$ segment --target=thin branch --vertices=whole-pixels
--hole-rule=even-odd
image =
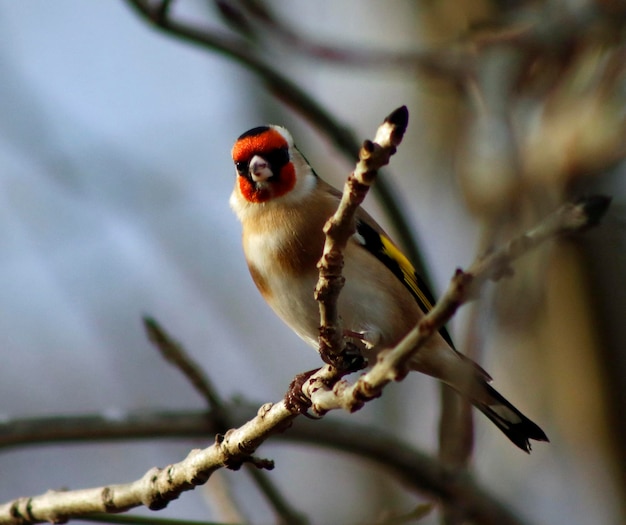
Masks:
[[[205,400],[209,408],[212,409],[216,421],[223,418],[217,416],[221,411],[222,401],[216,389],[199,364],[195,362],[180,344],[172,338],[169,335],[156,320],[150,317],[144,317],[143,320],[144,327],[148,338],[159,351],[162,357],[169,363],[180,371],[189,381],[194,388]],[[223,427],[228,427],[225,422]]]
[[[215,387],[199,365],[195,362],[184,348],[170,336],[160,324],[154,318],[144,317],[144,325],[149,339],[165,359],[183,373],[183,374],[203,397],[207,403],[211,420],[217,428],[217,432],[223,433],[234,424],[228,411],[224,409],[224,404]],[[245,467],[248,472],[273,509],[280,523],[286,525],[305,525],[308,521],[304,514],[292,507],[272,480],[261,470],[249,463],[245,463]]]
[[[251,521],[244,512],[240,505],[235,501],[235,497],[233,493],[231,479],[222,471],[217,471],[211,478],[205,487],[204,493],[207,499],[213,515],[217,517],[221,524],[249,524]]]
[[[319,276],[315,291],[315,297],[319,304],[320,321],[319,353],[326,362],[337,366],[337,358],[343,354],[345,342],[337,310],[337,300],[345,281],[341,273],[343,265],[343,252],[349,239],[354,233],[354,214],[365,198],[380,169],[387,164],[401,142],[408,124],[408,109],[403,105],[390,114],[379,128],[373,141],[365,141],[359,153],[359,159],[354,170],[345,183],[341,200],[335,213],[324,226],[325,242],[322,256],[318,264]]]
[[[440,462],[401,440],[386,430],[358,423],[329,419],[315,421],[300,417],[287,432],[275,435],[275,439],[318,446],[341,451],[361,459],[368,459],[398,480],[409,489],[467,509],[479,523],[492,524],[521,524],[524,523],[469,475],[453,480],[448,476],[448,471]],[[116,440],[192,438],[205,437],[216,429],[203,411],[175,412],[143,412],[130,413],[118,420],[95,416],[69,416],[53,418],[33,418],[0,423],[0,446],[21,446],[56,443],[89,442],[96,440]],[[240,425],[253,417],[259,404],[247,403],[227,403],[224,408],[233,416],[235,424]],[[4,520],[3,508],[0,506],[0,523],[18,523]],[[51,435],[52,427],[62,430]]]
[[[262,45],[267,37],[277,40],[281,46],[306,58],[324,61],[331,65],[364,68],[393,69],[402,73],[413,73],[417,71],[455,81],[475,66],[475,45],[468,41],[465,46],[448,44],[434,49],[418,50],[385,50],[362,45],[352,46],[337,43],[331,44],[304,36],[302,31],[295,30],[278,18],[268,5],[261,2],[246,0],[241,1],[217,0],[215,3],[227,22],[238,32],[252,39]]]
[[[217,434],[220,430],[211,413],[206,411],[143,411],[131,412],[113,417],[105,415],[63,416],[11,419],[0,422],[0,453],[10,449],[29,446],[54,445],[58,443],[89,442],[150,439],[151,437],[163,439],[182,437],[205,437]],[[247,405],[243,408],[235,403],[228,403],[224,407],[237,425],[255,416]]]

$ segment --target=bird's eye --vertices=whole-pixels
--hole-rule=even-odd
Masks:
[[[289,162],[289,153],[287,147],[283,148],[277,148],[269,152],[265,156],[270,164],[275,168],[275,172],[278,172],[280,168]]]
[[[243,161],[239,162],[235,162],[235,166],[238,173],[243,174],[247,173],[248,169],[248,163]]]

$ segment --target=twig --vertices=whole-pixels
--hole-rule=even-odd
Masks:
[[[222,402],[215,387],[203,371],[200,365],[194,361],[181,345],[173,339],[168,334],[155,319],[145,316],[143,320],[144,327],[148,338],[159,351],[163,358],[181,372],[189,381],[196,390],[205,400],[208,406],[213,412],[216,418],[221,409]],[[223,427],[227,427],[226,422]]]
[[[281,45],[293,52],[298,53],[305,58],[324,61],[331,65],[361,68],[393,69],[401,73],[413,73],[417,71],[455,81],[475,66],[476,53],[474,42],[467,42],[465,46],[448,44],[434,49],[416,50],[385,50],[362,45],[352,46],[333,44],[305,37],[301,31],[295,30],[275,16],[268,5],[259,2],[247,0],[236,2],[229,0],[219,0],[215,3],[226,20],[233,28],[263,45],[263,39],[268,37],[280,41]]]
[[[345,183],[341,200],[337,210],[324,226],[326,237],[322,256],[318,264],[319,276],[315,291],[315,297],[319,304],[320,320],[319,352],[325,362],[337,366],[337,360],[344,352],[344,338],[337,310],[337,300],[344,283],[341,272],[343,265],[343,252],[349,239],[354,233],[354,214],[365,198],[376,177],[378,170],[388,164],[389,160],[402,140],[408,123],[408,109],[403,105],[390,114],[379,128],[373,141],[365,141],[359,153],[359,159],[354,170]]]
[[[203,492],[208,501],[209,505],[220,524],[226,523],[230,524],[248,524],[252,522],[244,513],[244,509],[235,501],[235,496],[232,489],[231,479],[222,471],[216,471],[205,486]]]
[[[404,442],[385,430],[358,423],[328,419],[312,421],[305,418],[299,418],[288,432],[275,435],[276,439],[313,445],[341,451],[372,462],[387,471],[409,489],[466,509],[481,524],[521,525],[523,522],[469,475],[453,480],[449,477],[447,469],[435,459]],[[204,411],[176,412],[149,412],[141,411],[115,420],[102,416],[68,416],[53,418],[31,418],[0,423],[0,447],[69,442],[92,442],[96,440],[117,440],[191,438],[203,437],[216,430]],[[254,417],[258,404],[230,402],[224,407],[233,418],[233,422],[238,425]],[[5,512],[7,506],[0,506],[0,523],[17,524],[18,520],[8,521]],[[62,429],[56,433],[51,434],[52,429]]]
[[[182,346],[171,338],[161,325],[154,318],[144,317],[143,322],[149,339],[155,346],[166,360],[179,369],[206,401],[210,411],[209,416],[217,428],[217,432],[222,433],[234,424],[229,414],[224,408],[224,404],[215,387],[199,365],[195,362]],[[245,467],[273,509],[280,523],[286,525],[303,525],[309,522],[303,514],[292,507],[272,480],[261,470],[255,464],[245,463]]]
[[[274,405],[269,404],[262,406],[257,417],[235,430],[230,430],[224,435],[218,435],[215,444],[203,450],[192,450],[184,460],[161,469],[153,468],[142,477],[134,482],[73,491],[50,491],[39,496],[18,499],[0,506],[0,524],[21,525],[25,523],[62,522],[70,518],[92,513],[102,512],[111,513],[121,512],[143,505],[153,510],[160,510],[182,493],[204,483],[216,469],[225,468],[238,469],[243,463],[250,460],[254,451],[269,435],[284,429],[294,417],[282,402]]]

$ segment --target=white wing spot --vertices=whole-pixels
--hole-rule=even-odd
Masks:
[[[508,422],[512,424],[519,424],[522,420],[513,412],[505,406],[501,405],[490,405],[489,408],[495,413],[504,421]]]

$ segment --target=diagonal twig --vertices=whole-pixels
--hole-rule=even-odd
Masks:
[[[189,381],[194,388],[205,400],[209,408],[214,412],[220,411],[222,401],[215,387],[197,362],[195,362],[192,358],[178,342],[174,340],[154,318],[146,316],[143,319],[144,329],[149,340],[159,352],[163,358],[182,373]]]
[[[219,433],[223,433],[233,425],[232,419],[215,387],[199,365],[179,343],[175,341],[155,319],[148,317],[144,317],[143,321],[147,336],[165,359],[183,373],[183,374],[206,401],[209,409],[209,416]],[[248,472],[273,509],[281,525],[305,525],[308,521],[304,514],[293,508],[272,480],[255,464],[247,462],[243,464]]]
[[[335,213],[324,226],[325,242],[322,256],[318,264],[319,276],[315,291],[315,297],[319,304],[320,320],[319,352],[324,361],[341,369],[347,367],[337,366],[338,358],[343,354],[345,345],[341,323],[337,310],[337,300],[345,281],[341,273],[343,265],[343,252],[349,239],[355,231],[354,218],[356,211],[365,198],[376,177],[378,170],[387,164],[401,142],[408,124],[408,111],[405,105],[390,113],[379,128],[373,141],[365,141],[359,153],[359,159],[354,170],[345,183],[341,200]]]

